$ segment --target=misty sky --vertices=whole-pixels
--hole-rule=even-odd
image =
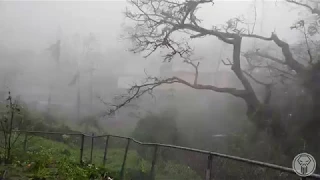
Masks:
[[[105,50],[111,48],[124,48],[124,42],[119,42],[119,37],[122,30],[121,26],[124,22],[124,16],[122,13],[127,5],[125,1],[118,1],[14,1],[4,1],[0,2],[0,37],[2,42],[11,47],[27,48],[38,51],[47,46],[55,40],[57,35],[58,27],[60,27],[63,35],[67,36],[74,33],[85,34],[93,32],[99,36],[99,40],[103,45],[102,49]],[[206,26],[210,26],[213,24],[221,24],[233,17],[243,14],[247,16],[253,14],[253,1],[217,1],[213,7],[207,6],[199,11],[199,17],[204,20]],[[270,1],[264,2],[264,20],[263,29],[264,35],[268,35],[275,29],[280,36],[291,42],[294,32],[288,33],[288,28],[296,17],[290,18],[295,13],[290,13],[282,6],[280,2]],[[259,7],[258,18],[260,19],[262,13],[260,0],[256,0]]]
[[[116,0],[118,1],[0,1],[0,44],[12,49],[25,49],[40,53],[55,41],[59,36],[66,40],[70,40],[75,33],[85,36],[92,32],[96,35],[99,42],[99,50],[107,54],[113,54],[104,61],[114,61],[113,57],[117,57],[117,61],[121,61],[126,62],[114,65],[124,67],[114,67],[121,69],[123,74],[127,74],[134,73],[143,74],[145,68],[152,71],[160,66],[162,60],[157,56],[153,56],[148,59],[143,59],[142,56],[136,55],[126,51],[130,46],[129,42],[120,39],[120,35],[124,33],[125,18],[123,13],[127,5],[126,1]],[[264,1],[260,0],[252,1],[240,1],[216,1],[214,6],[207,5],[198,11],[199,18],[204,20],[204,26],[209,28],[213,25],[217,25],[225,23],[228,19],[243,15],[252,23],[254,20],[254,2],[256,2],[257,12],[257,18],[256,33],[266,36],[270,36],[271,32],[275,30],[279,36],[289,42],[294,42],[297,38],[297,33],[293,31],[289,28],[298,17],[297,11],[287,4],[283,5],[280,1]],[[221,52],[226,58],[230,55],[228,47],[215,38],[211,37],[194,41],[198,55],[205,57],[205,62],[200,67],[200,71],[207,71],[211,72],[217,65],[218,56]],[[178,62],[174,69],[179,69],[188,67],[189,66]],[[252,42],[249,43],[247,47],[251,47]],[[229,68],[221,66],[220,69]]]
[[[162,59],[156,54],[147,59],[142,58],[142,55],[134,55],[126,50],[130,47],[130,42],[120,38],[124,32],[125,26],[129,24],[125,19],[123,12],[128,4],[124,1],[43,1],[0,1],[0,48],[13,51],[12,56],[17,55],[22,73],[12,82],[10,89],[17,89],[11,93],[21,95],[24,99],[41,102],[45,105],[52,90],[52,103],[60,104],[76,111],[77,86],[68,87],[68,84],[76,72],[77,68],[71,65],[65,68],[60,72],[56,72],[56,64],[45,50],[60,37],[63,45],[70,45],[76,33],[82,37],[87,37],[91,32],[95,34],[99,45],[97,49],[102,57],[96,63],[94,74],[93,92],[94,100],[104,112],[105,106],[95,96],[99,95],[106,101],[110,101],[119,90],[119,86],[124,87],[136,80],[141,80],[145,77],[144,68],[150,73],[158,71],[162,63]],[[254,22],[254,2],[256,2],[257,14],[255,33],[265,36],[270,36],[272,31],[276,31],[279,37],[290,43],[295,42],[299,37],[297,32],[290,30],[290,26],[299,18],[297,11],[302,11],[279,1],[264,1],[260,0],[250,1],[221,1],[216,1],[214,6],[207,5],[197,12],[198,17],[203,20],[203,24],[206,28],[210,28],[214,25],[221,25],[231,18],[244,15],[248,21]],[[200,66],[200,71],[215,72],[220,60],[231,56],[232,46],[223,44],[215,36],[196,40],[192,42],[196,50],[196,55],[204,58]],[[200,109],[207,107],[217,96],[226,98],[226,94],[216,93],[201,93],[204,98],[197,98],[191,94],[188,100],[181,94],[182,99],[176,101],[186,106],[185,111],[192,109],[201,113]],[[81,104],[88,103],[91,96],[89,92],[89,76],[81,75]],[[27,59],[19,54],[20,50],[29,50],[36,53]],[[190,66],[174,61],[174,69],[185,69]],[[253,42],[245,39],[242,51],[252,47]],[[238,85],[227,76],[225,86]],[[62,52],[74,55],[73,48],[64,48]],[[129,78],[139,73],[139,79]],[[70,55],[70,60],[65,57],[64,61],[73,61]],[[155,106],[150,106],[151,99],[147,105],[150,109]],[[222,65],[220,69],[231,69]],[[190,106],[198,104],[198,109]],[[212,110],[203,110],[209,112],[208,119]],[[119,79],[124,79],[121,85]],[[5,67],[4,62],[0,66]],[[204,103],[204,99],[209,102]]]

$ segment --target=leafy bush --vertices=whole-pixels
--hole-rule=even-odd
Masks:
[[[135,129],[133,133],[133,137],[140,141],[145,142],[163,143],[170,144],[178,144],[179,133],[177,128],[175,111],[170,109],[170,110],[165,111],[158,114],[150,114],[139,120]],[[153,150],[142,147],[138,147],[137,150],[140,156],[147,159],[151,160]],[[159,154],[161,158],[166,159],[170,159],[174,156],[170,150],[161,149]]]

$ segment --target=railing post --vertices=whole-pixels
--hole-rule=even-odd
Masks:
[[[109,137],[109,136],[108,134],[106,139],[104,153],[103,162],[103,166],[105,166],[107,157],[107,152]]]
[[[94,142],[94,133],[92,133],[91,141],[91,145],[90,156],[90,163],[92,163],[93,150]]]
[[[84,163],[83,162],[83,157],[84,143],[84,134],[81,134],[81,140],[80,153],[80,164]]]
[[[27,142],[28,134],[29,133],[25,132],[25,135],[23,147],[23,151],[26,152],[27,146]]]
[[[150,179],[153,180],[155,179],[155,166],[157,158],[158,145],[155,145],[154,152],[153,156],[151,169],[150,174]]]
[[[120,173],[120,180],[123,180],[124,178],[124,173],[125,165],[127,157],[127,155],[129,147],[131,140],[130,138],[127,138],[128,142],[127,140],[127,143],[124,156],[123,162]]]
[[[307,180],[307,177],[300,177],[300,180]]]
[[[212,158],[213,160],[212,154],[209,154],[208,159],[207,167],[206,172],[206,180],[211,180],[211,176],[212,162]]]

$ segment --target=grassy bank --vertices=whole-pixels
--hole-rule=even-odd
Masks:
[[[30,178],[39,179],[43,178],[48,179],[84,180],[90,178],[90,176],[95,176],[100,179],[103,173],[116,179],[118,179],[124,156],[124,148],[114,147],[108,148],[106,165],[102,167],[104,152],[103,148],[96,146],[93,151],[92,163],[88,163],[90,158],[90,143],[87,141],[84,151],[83,159],[86,163],[82,166],[79,165],[80,157],[80,146],[77,144],[65,142],[59,142],[42,137],[35,136],[29,137],[27,145],[27,151],[23,152],[23,144],[24,136],[22,135],[17,140],[16,145],[13,150],[14,160],[12,166],[1,166],[2,171],[7,170],[7,176],[11,179],[26,179]],[[170,162],[164,162],[159,159],[156,168],[155,180],[186,180],[190,179],[194,180],[201,179],[198,175],[188,167]],[[130,149],[128,152],[125,169],[125,179],[140,180],[149,179],[150,175],[151,163],[140,157],[134,149]]]

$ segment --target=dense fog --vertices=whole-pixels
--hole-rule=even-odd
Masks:
[[[136,45],[128,36],[138,22],[129,18],[125,12],[127,8],[135,12],[140,11],[127,1],[0,1],[0,94],[4,103],[10,90],[12,96],[25,104],[29,110],[44,113],[48,112],[59,122],[70,126],[76,130],[84,118],[93,117],[98,121],[102,133],[108,133],[131,136],[136,129],[139,121],[151,114],[166,114],[167,109],[175,111],[174,119],[179,133],[189,143],[176,143],[180,145],[271,161],[272,157],[266,160],[263,154],[267,150],[256,141],[250,145],[254,150],[253,154],[232,149],[230,143],[249,143],[243,138],[229,140],[225,137],[247,137],[243,131],[253,126],[259,130],[260,126],[250,120],[252,107],[248,99],[233,94],[201,87],[193,88],[182,83],[170,83],[158,86],[148,93],[143,94],[120,108],[114,114],[108,113],[113,104],[122,104],[125,100],[114,98],[127,93],[127,89],[137,84],[142,84],[147,76],[162,78],[177,76],[192,84],[195,76],[195,68],[186,63],[177,55],[169,62],[164,62],[164,55],[171,47],[159,48],[146,58],[147,52],[135,53],[129,50]],[[305,19],[305,24],[312,22],[317,14],[312,14],[304,7],[285,1],[258,0],[252,1],[217,1],[213,4],[201,4],[196,12],[197,18],[202,20],[201,27],[211,29],[219,25],[224,25],[232,18],[244,19],[254,34],[268,38],[274,32],[282,42],[289,44],[294,58],[305,67],[309,63],[303,58],[308,57],[305,42],[306,31],[293,30],[292,26],[300,19]],[[197,83],[222,88],[244,89],[245,84],[230,66],[234,60],[235,47],[212,35],[193,39],[187,35],[189,43],[194,49],[192,56],[199,61]],[[293,82],[281,83],[284,79],[267,77],[268,71],[256,70],[254,77],[265,83],[278,82],[273,87],[269,107],[281,109],[279,113],[285,128],[294,134],[300,125],[291,125],[292,122],[309,122],[311,108],[304,110],[303,107],[311,106],[312,97],[305,95],[304,90],[299,83],[301,79]],[[291,67],[284,50],[273,41],[243,37],[241,47],[242,56],[247,52],[266,52],[289,64],[284,69],[290,73],[298,71]],[[248,75],[247,77],[259,101],[264,101],[266,90],[264,83],[259,83]],[[318,48],[318,35],[309,36],[311,47]],[[251,67],[249,61],[241,56],[241,69]],[[183,39],[182,31],[170,35],[174,39]],[[311,50],[312,57],[317,61],[318,56],[317,50]],[[266,135],[250,134],[254,137],[263,139]],[[87,133],[95,130],[81,129]],[[310,7],[318,4],[310,1]],[[272,140],[266,140],[269,147]],[[270,112],[266,110],[261,117]],[[309,151],[316,152],[318,147]],[[302,148],[299,143],[296,148]]]

